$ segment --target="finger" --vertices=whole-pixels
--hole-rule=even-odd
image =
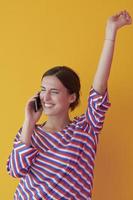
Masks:
[[[125,14],[127,19],[128,17],[130,20],[131,17],[127,11]]]
[[[128,24],[131,24],[132,22],[131,16],[129,14],[126,10],[124,10],[121,12],[121,16],[124,17]]]
[[[40,91],[39,91],[35,93],[34,96],[31,97],[32,100],[32,98],[36,98],[40,95]]]
[[[121,12],[116,13],[116,16],[121,16],[119,15],[123,14],[123,11],[119,11]]]
[[[117,14],[120,16],[121,15],[126,17],[128,14],[129,13],[125,10],[121,11]]]
[[[130,16],[127,10],[124,10],[123,12],[123,16],[124,14],[127,18],[128,17]]]
[[[132,24],[132,18],[131,17],[127,20],[128,22],[128,24]]]
[[[130,15],[129,14],[125,9],[124,14],[126,18]]]
[[[26,105],[29,106],[27,105],[32,105],[35,101],[35,99],[30,99],[27,103]]]
[[[33,101],[34,103],[37,97],[37,95],[32,96],[27,102],[29,105],[30,101],[32,103]]]
[[[34,96],[38,96],[40,93],[40,91],[36,92]]]
[[[125,10],[123,10],[122,13],[124,15],[126,15],[127,11]]]
[[[125,17],[129,24],[132,23],[132,19],[128,12],[126,10]]]

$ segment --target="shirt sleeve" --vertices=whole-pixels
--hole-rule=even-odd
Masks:
[[[92,86],[91,88],[88,100],[88,107],[86,113],[86,117],[88,122],[92,127],[96,133],[99,133],[103,126],[104,121],[105,117],[105,115],[107,111],[111,104],[110,104],[108,95],[108,91],[107,88],[104,94],[104,95],[99,94]]]
[[[21,177],[25,176],[28,172],[29,169],[31,165],[35,159],[38,151],[34,148],[31,145],[30,147],[20,141],[19,139],[22,129],[22,127],[17,134],[14,141],[13,148],[13,149],[8,159],[7,164],[7,170],[10,175],[14,177]]]

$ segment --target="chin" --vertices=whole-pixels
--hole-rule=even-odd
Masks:
[[[47,110],[43,109],[44,114],[46,115],[53,116],[51,115],[56,115],[56,113],[55,112],[51,110]]]
[[[44,109],[44,114],[50,117],[51,116],[52,116],[56,117],[61,116],[66,114],[64,112],[50,111],[45,111]]]

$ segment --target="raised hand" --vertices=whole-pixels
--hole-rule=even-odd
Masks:
[[[120,11],[120,12],[110,17],[109,18],[107,22],[108,26],[111,26],[115,28],[116,30],[126,25],[130,25],[132,23],[132,19],[128,12],[125,10],[124,11]]]

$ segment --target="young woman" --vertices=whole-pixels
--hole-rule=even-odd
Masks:
[[[132,19],[126,10],[121,12],[109,18],[107,22],[103,49],[88,100],[88,106],[85,113],[80,116],[75,118],[71,121],[69,117],[69,109],[73,110],[78,105],[80,94],[80,81],[78,75],[73,70],[68,67],[62,66],[55,67],[44,73],[41,82],[41,92],[33,97],[27,102],[25,110],[25,119],[22,127],[16,136],[13,149],[7,163],[7,169],[10,175],[14,177],[20,177],[20,182],[16,190],[14,197],[15,200],[39,200],[43,199],[48,200],[91,200],[92,195],[94,163],[99,133],[102,130],[105,114],[110,105],[108,99],[107,86],[112,60],[116,36],[117,30],[124,26],[132,23]],[[41,102],[41,107],[36,113],[33,106],[38,95],[39,95]],[[40,125],[36,124],[43,112],[48,116],[48,120],[44,123]]]

